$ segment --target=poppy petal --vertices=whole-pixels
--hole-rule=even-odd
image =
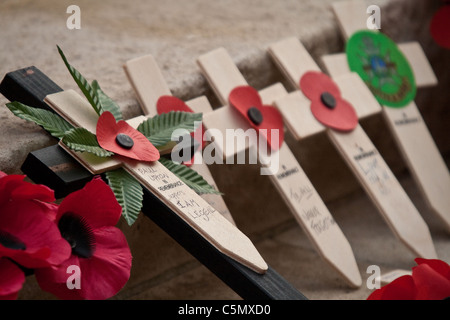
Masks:
[[[262,101],[260,97],[258,92],[253,87],[249,86],[238,86],[231,91],[229,95],[229,103],[235,108],[250,121],[250,120],[247,114],[248,109],[252,107],[257,107],[262,106]]]
[[[38,200],[47,202],[51,202],[55,201],[54,192],[53,190],[44,185],[37,185],[24,180],[26,176],[24,175],[9,175],[0,177],[0,205],[7,201],[17,200],[21,201],[28,200]]]
[[[62,237],[55,223],[49,219],[43,211],[43,207],[32,201],[19,202],[15,201],[10,203],[6,206],[2,206],[2,213],[0,216],[0,222],[1,230],[12,236],[24,245],[25,249],[15,249],[0,245],[0,255],[7,256],[27,268],[34,268],[43,267],[54,264],[59,264],[70,256],[71,250],[70,245]]]
[[[351,131],[357,126],[358,122],[358,117],[352,105],[345,100],[339,98],[336,102],[336,106],[333,110],[327,107],[320,101],[316,100],[311,101],[311,111],[316,119],[323,124],[328,127],[341,131]]]
[[[440,274],[445,278],[450,281],[450,266],[445,262],[441,260],[437,259],[432,259],[416,258],[415,261],[418,265],[425,264],[429,266],[434,270]]]
[[[11,199],[20,201],[22,200],[33,199],[42,201],[47,202],[53,202],[56,200],[54,196],[54,191],[48,187],[44,185],[39,185],[30,183],[23,181],[19,188],[17,188],[11,192]]]
[[[338,87],[330,77],[325,74],[321,72],[315,71],[309,71],[304,74],[301,78],[299,83],[301,91],[303,92],[306,97],[312,101],[320,101],[321,93],[328,92],[336,98],[342,97],[340,91]]]
[[[25,175],[9,175],[2,177],[0,180],[0,205],[4,204],[5,203],[10,200],[12,191],[19,187],[23,182]]]
[[[406,275],[398,278],[381,288],[382,292],[380,296],[380,300],[414,300],[416,295],[416,287],[412,277],[408,275]],[[374,297],[378,296],[375,293]]]
[[[263,128],[258,129],[262,129],[258,132],[265,138],[271,150],[278,150],[281,146],[284,140],[283,118],[280,112],[276,108],[269,106],[264,106],[260,109],[264,119],[268,119],[262,122]],[[264,131],[263,129],[268,129]],[[275,138],[275,140],[272,139]]]
[[[80,259],[81,279],[82,284],[83,298],[91,300],[104,299],[110,298],[119,292],[129,279],[130,275],[132,256],[125,237],[123,233],[117,227],[107,227],[95,230],[96,248],[94,255],[88,259]]]
[[[59,207],[57,219],[57,222],[63,214],[70,212],[85,218],[92,229],[99,228],[105,226],[115,226],[121,217],[122,209],[116,199],[114,194],[109,186],[101,178],[96,177],[85,185],[83,188],[68,195],[62,202]]]
[[[125,237],[121,231],[115,227],[106,227],[95,230],[96,246],[96,250],[93,256],[87,259],[77,257],[73,255],[59,266],[50,267],[36,270],[36,278],[42,289],[55,295],[61,299],[74,300],[84,299],[93,300],[107,299],[113,296],[125,285],[129,278],[130,274],[132,257]],[[67,281],[70,275],[67,272],[67,268],[72,265],[80,267],[80,289],[69,289],[67,286]]]
[[[380,288],[375,290],[368,296],[367,300],[382,300],[382,298],[384,291],[386,288],[386,286],[384,286]]]
[[[98,142],[101,147],[107,150],[120,155],[137,160],[144,161],[155,161],[159,159],[159,152],[144,135],[129,125],[129,124],[122,120],[117,123],[111,112],[103,112],[99,118],[97,123],[96,132]],[[121,146],[117,143],[116,138],[118,134],[125,134],[133,140],[134,145],[128,149]]]
[[[430,32],[433,38],[437,44],[445,48],[450,49],[450,5],[445,5],[439,9],[434,15],[431,21],[430,26]]]
[[[0,300],[13,300],[17,299],[18,294],[22,287],[25,281],[25,274],[18,266],[8,259],[4,258],[0,258]]]
[[[172,111],[176,111],[187,112],[193,113],[193,111],[186,103],[177,97],[165,95],[159,98],[157,102],[157,112],[160,116],[160,114],[168,113]],[[202,146],[202,150],[205,146],[205,141],[203,141],[203,138],[205,131],[204,127],[201,124],[196,130],[196,131],[191,133],[192,138],[198,137],[202,138],[200,142]],[[184,165],[189,166],[193,165],[195,155],[194,153],[190,161],[183,162]]]
[[[60,206],[54,203],[49,203],[38,201],[34,201],[35,205],[40,206],[42,210],[48,219],[52,221],[55,221],[58,211],[59,207]]]
[[[176,97],[172,96],[164,95],[159,98],[156,105],[158,114],[168,113],[172,111],[193,112],[193,110],[188,106],[180,99]]]
[[[252,86],[238,86],[230,92],[229,99],[230,105],[236,109],[247,121],[252,128],[258,130],[258,134],[263,136],[266,140],[270,148],[277,151],[281,146],[284,140],[284,125],[282,116],[278,109],[272,106],[264,105],[263,104],[258,92]],[[262,121],[258,124],[254,123],[247,113],[251,107],[258,109],[262,117]],[[272,136],[277,137],[277,141],[272,141]],[[277,131],[276,135],[273,130]],[[259,130],[261,129],[267,129],[265,130]]]
[[[417,291],[416,300],[441,300],[445,298],[450,297],[450,281],[438,272],[433,269],[430,265],[424,263],[412,268],[412,277],[414,281]]]
[[[35,269],[35,275],[36,279],[41,289],[50,293],[61,299],[70,300],[82,300],[81,290],[76,288],[72,289],[68,289],[67,282],[71,280],[70,278],[72,274],[67,272],[70,266],[80,266],[79,258],[75,255],[71,255],[67,260],[58,265],[45,268]],[[80,270],[81,273],[81,267]]]

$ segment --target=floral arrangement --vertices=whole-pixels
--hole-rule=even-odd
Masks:
[[[450,298],[450,266],[444,261],[437,259],[429,259],[415,258],[416,266],[412,268],[412,274],[399,277],[390,283],[374,291],[367,299],[370,300],[440,300]]]
[[[95,177],[82,189],[69,194],[59,205],[55,203],[54,191],[43,185],[36,185],[26,181],[24,175],[10,175],[0,172],[0,299],[16,299],[25,281],[25,276],[33,273],[41,289],[51,293],[61,299],[106,299],[112,297],[126,284],[130,275],[132,256],[125,237],[121,230],[116,227],[122,210],[111,189],[101,178]]]
[[[105,159],[113,157],[122,157],[139,161],[159,161],[171,171],[182,181],[199,194],[221,194],[197,173],[188,166],[160,156],[160,152],[172,149],[180,137],[174,137],[173,133],[179,128],[191,133],[201,127],[202,114],[189,112],[187,106],[179,109],[179,105],[185,105],[183,101],[174,97],[170,97],[170,103],[174,105],[171,110],[183,110],[166,112],[145,120],[135,129],[124,121],[119,107],[116,102],[107,96],[95,79],[90,83],[69,63],[62,50],[58,47],[59,52],[66,67],[80,89],[98,116],[95,134],[84,128],[76,128],[62,118],[50,111],[31,107],[16,101],[6,104],[13,114],[23,119],[38,124],[53,136],[61,140],[63,144],[74,151],[89,153],[93,156]],[[141,211],[143,198],[143,192],[142,187],[138,181],[122,168],[104,173],[108,182],[122,209],[122,214],[129,225],[133,224]],[[167,105],[167,98],[163,96],[157,103]]]
[[[121,216],[132,226],[142,209],[143,191],[139,182],[123,169],[115,169],[104,173],[105,181],[97,175],[80,190],[66,196],[60,204],[56,204],[53,190],[43,185],[38,185],[25,181],[24,175],[10,175],[0,172],[0,299],[16,299],[25,281],[26,275],[34,274],[40,287],[61,299],[107,299],[114,296],[129,280],[132,257],[125,236],[116,226]],[[185,129],[189,134],[200,128],[202,114],[193,113],[177,98],[161,97],[160,102],[173,111],[165,112],[145,120],[135,129],[123,120],[119,106],[103,92],[96,80],[89,83],[67,60],[59,46],[58,51],[71,75],[98,116],[95,134],[84,128],[75,127],[51,111],[31,107],[16,101],[5,104],[14,115],[37,124],[73,151],[90,153],[94,157],[105,158],[115,157],[147,162],[159,161],[188,186],[200,194],[208,193],[219,194],[206,180],[188,166],[189,162],[182,164],[160,156],[161,152],[173,148],[175,144],[173,134],[176,129]]]

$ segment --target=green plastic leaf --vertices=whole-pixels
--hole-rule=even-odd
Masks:
[[[115,154],[100,147],[98,143],[95,135],[86,129],[82,128],[74,128],[67,132],[62,139],[62,142],[68,147],[74,151],[87,152],[94,154],[100,157],[106,157],[111,156]]]
[[[146,136],[155,147],[163,146],[172,141],[172,132],[177,129],[184,129],[190,132],[195,131],[202,120],[202,113],[195,113],[176,111],[172,111],[170,112],[155,116],[146,120],[138,126],[137,130]],[[174,136],[173,138],[176,139],[181,135],[181,132],[178,136]]]
[[[178,178],[192,189],[199,194],[223,194],[218,191],[212,186],[198,173],[194,170],[184,165],[176,163],[168,159],[161,157],[159,160],[162,164],[178,177]]]
[[[135,222],[142,208],[143,194],[142,187],[139,182],[123,169],[113,170],[105,173],[105,174],[110,186],[118,202],[122,208],[122,214],[130,227]]]
[[[48,132],[53,136],[60,139],[70,130],[74,127],[62,118],[55,114],[49,111],[28,106],[16,101],[5,104],[13,114],[22,119],[33,122],[41,126]]]
[[[123,117],[119,107],[117,103],[104,93],[95,79],[92,83],[92,87],[94,90],[96,94],[101,108],[101,112],[108,111],[112,113],[116,120],[116,121],[123,120]]]
[[[58,45],[57,47],[59,52],[67,68],[80,89],[83,93],[98,115],[100,115],[105,111],[110,111],[114,116],[117,121],[123,119],[121,114],[120,107],[109,97],[103,92],[96,80],[94,80],[91,85],[81,74],[81,73],[70,64],[62,51]]]
[[[83,93],[98,115],[101,115],[102,112],[98,97],[93,87],[89,83],[81,74],[80,72],[71,65],[70,65],[65,56],[62,50],[57,46],[59,54],[60,54],[67,68],[80,89]]]

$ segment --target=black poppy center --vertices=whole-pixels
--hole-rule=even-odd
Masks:
[[[127,149],[131,149],[133,147],[134,143],[133,139],[129,136],[125,134],[121,133],[120,133],[116,136],[116,140],[117,144],[123,148]]]
[[[1,230],[0,231],[0,244],[7,248],[17,250],[24,250],[26,249],[26,245],[19,239],[13,235],[8,232]]]
[[[255,125],[260,125],[263,120],[263,116],[259,109],[256,108],[256,107],[252,107],[248,109],[247,114],[249,118]]]
[[[72,253],[80,257],[84,258],[88,258],[92,256],[95,250],[95,238],[92,229],[84,218],[78,215],[71,212],[68,212],[62,215],[58,223],[58,227],[63,238],[68,241],[72,248]]]
[[[334,109],[336,106],[336,100],[332,94],[328,92],[323,92],[320,97],[321,98],[321,102],[328,108],[330,109]]]

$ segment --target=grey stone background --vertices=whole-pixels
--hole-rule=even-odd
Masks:
[[[226,47],[251,86],[260,89],[276,82],[287,84],[266,53],[268,44],[286,37],[297,36],[319,64],[321,55],[343,51],[344,44],[329,5],[335,0],[310,0],[252,1],[248,0],[132,1],[2,0],[0,4],[0,77],[10,71],[32,65],[39,68],[63,88],[77,89],[55,49],[57,44],[63,49],[70,62],[89,80],[97,79],[105,92],[118,102],[126,119],[140,114],[137,99],[121,67],[126,60],[148,54],[154,55],[174,95],[182,99],[206,95],[215,109],[219,104],[195,63],[197,56],[219,47]],[[239,228],[251,238],[269,264],[310,299],[365,299],[371,292],[365,285],[367,265],[378,264],[384,272],[398,268],[410,270],[414,257],[393,235],[325,135],[318,135],[297,143],[288,133],[286,140],[352,245],[363,279],[363,287],[351,290],[318,255],[267,177],[260,176],[258,168],[245,165],[223,166],[211,165],[210,169]],[[134,257],[132,275],[127,285],[115,298],[123,299],[235,299],[240,298],[146,218],[142,218],[131,228],[121,221],[121,229],[126,233]],[[439,1],[417,0],[366,1],[365,3],[381,5],[382,30],[398,42],[415,40],[420,42],[438,77],[439,86],[419,90],[416,102],[443,156],[448,160],[450,155],[449,124],[450,51],[437,47],[427,31],[432,14],[439,6]],[[428,224],[440,258],[450,262],[450,238],[438,221],[427,209],[379,115],[363,120],[362,125],[401,182]],[[37,126],[14,117],[4,105],[6,99],[2,96],[0,100],[0,170],[10,173],[20,173],[20,167],[28,152],[53,144],[54,140]],[[71,3],[81,7],[81,30],[68,30],[66,9]],[[19,298],[26,299],[53,298],[41,291],[30,276]]]

